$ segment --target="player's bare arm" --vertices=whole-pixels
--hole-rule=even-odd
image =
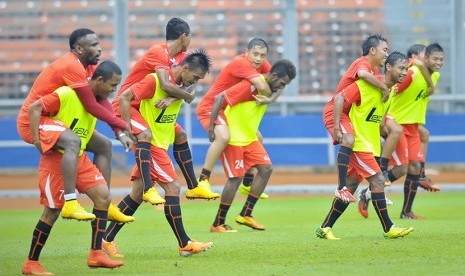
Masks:
[[[380,89],[383,95],[382,102],[386,102],[389,98],[390,90],[386,85],[386,84],[377,79],[376,76],[371,73],[364,70],[358,70],[357,74],[359,78],[364,80],[371,84]]]
[[[33,142],[38,151],[42,154],[43,153],[40,142],[39,129],[40,120],[43,109],[39,99],[30,105],[28,109],[29,120],[30,122],[30,127],[33,139]]]
[[[191,103],[195,98],[195,92],[191,93],[188,92],[180,88],[174,84],[169,81],[169,74],[167,70],[163,69],[157,69],[156,71],[162,90],[166,92],[169,96],[184,100],[188,103]]]
[[[210,122],[208,132],[208,136],[211,143],[215,140],[214,128],[215,124],[214,123],[218,117],[219,112],[224,103],[224,93],[221,93],[214,97],[214,104],[213,102],[210,118]]]
[[[342,140],[342,133],[340,129],[340,120],[342,112],[344,101],[344,99],[341,92],[335,96],[334,101],[333,115],[334,127],[333,139],[341,144]]]
[[[268,84],[261,76],[262,75],[259,75],[255,77],[248,80],[255,86],[261,96],[262,95],[269,97],[273,94],[272,93],[271,89]]]

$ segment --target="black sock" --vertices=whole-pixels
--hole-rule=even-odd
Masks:
[[[352,149],[349,148],[344,146],[341,146],[338,153],[337,157],[338,169],[338,178],[339,184],[338,188],[339,190],[346,186],[347,175],[349,162],[350,162],[350,157],[352,153]]]
[[[418,175],[407,174],[404,185],[404,200],[403,204],[402,213],[405,214],[411,212],[412,206],[415,198],[419,183],[418,184],[418,179],[419,179]]]
[[[372,200],[372,204],[374,207],[382,225],[384,232],[388,232],[389,230],[393,224],[388,214],[385,197],[385,193],[383,192],[372,192],[371,196]]]
[[[129,194],[118,204],[118,207],[121,211],[124,214],[128,216],[132,216],[136,211],[140,205],[140,204],[132,200],[132,199]],[[104,236],[103,234],[103,239],[108,242],[112,242],[115,238],[115,237],[125,224],[126,223],[119,223],[111,221],[106,230]]]
[[[49,225],[41,220],[39,220],[34,229],[33,234],[30,250],[28,257],[29,260],[38,261],[41,251],[45,245],[52,228],[53,227]]]
[[[250,173],[246,173],[244,176],[242,183],[244,186],[249,187],[250,187],[250,186],[254,179],[254,174]]]
[[[398,177],[395,175],[394,174],[392,171],[392,169],[388,171],[388,177],[389,181],[393,182],[399,178],[400,177]]]
[[[323,228],[327,227],[331,227],[331,229],[337,220],[342,214],[346,209],[348,207],[349,203],[345,203],[336,197],[333,201],[331,209],[328,214],[323,223],[321,226]]]
[[[96,219],[91,222],[92,232],[92,234],[91,249],[96,250],[100,250],[102,247],[102,242],[103,236],[105,232],[107,221],[108,214],[108,210],[98,210],[94,208],[92,213],[96,215]]]
[[[180,168],[183,175],[186,181],[188,189],[194,189],[198,185],[194,170],[194,166],[193,166],[191,150],[190,150],[188,142],[180,144],[173,144],[173,155],[176,162]]]
[[[199,181],[206,180],[208,180],[210,178],[211,172],[211,171],[204,168],[203,168],[199,177]]]
[[[425,167],[425,162],[423,161],[420,162],[421,169],[420,174],[420,178],[426,178]]]
[[[190,239],[187,235],[184,228],[182,220],[182,216],[181,212],[179,196],[165,196],[166,202],[164,208],[165,216],[172,229],[172,230],[176,237],[178,241],[180,247],[185,247],[188,243]]]
[[[380,164],[379,162],[381,170],[386,171],[388,170],[389,163],[389,159],[388,159],[381,157],[380,158]]]
[[[135,160],[141,176],[141,179],[144,185],[144,193],[148,190],[153,187],[153,185],[151,179],[150,171],[151,161],[151,156],[150,152],[151,144],[150,142],[138,142],[136,146],[135,155]]]
[[[249,194],[247,197],[247,199],[240,213],[241,216],[247,216],[251,217],[254,206],[259,198],[259,196],[256,196],[250,193]]]
[[[218,210],[217,214],[213,223],[213,226],[217,226],[225,224],[226,217],[228,212],[231,205],[221,202]]]

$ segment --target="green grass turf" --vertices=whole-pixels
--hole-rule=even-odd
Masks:
[[[389,197],[396,203],[388,208],[394,223],[400,226],[412,226],[416,229],[407,237],[396,240],[387,240],[383,238],[381,226],[371,205],[370,218],[364,219],[358,214],[356,205],[352,203],[334,227],[334,234],[342,240],[329,241],[316,238],[315,231],[327,214],[332,198],[327,196],[272,198],[258,202],[253,216],[268,228],[262,233],[236,224],[233,219],[239,213],[245,198],[239,195],[230,210],[227,222],[240,232],[224,234],[209,233],[209,227],[217,211],[219,201],[182,201],[184,223],[190,237],[200,241],[214,241],[214,247],[207,252],[188,258],[178,256],[176,240],[164,217],[164,213],[147,204],[142,205],[136,214],[136,222],[125,226],[116,238],[121,252],[126,255],[124,267],[113,270],[91,270],[85,265],[90,241],[90,223],[58,220],[42,253],[41,262],[47,269],[59,275],[91,275],[98,274],[127,275],[294,275],[335,275],[339,274],[352,275],[456,275],[465,273],[465,241],[464,192],[447,193],[443,192],[433,194],[421,191],[417,196],[413,211],[426,217],[426,220],[399,220],[399,215],[402,203],[402,195],[398,194]],[[35,210],[1,211],[0,244],[0,275],[19,275],[30,246],[32,231],[41,213],[40,209]]]

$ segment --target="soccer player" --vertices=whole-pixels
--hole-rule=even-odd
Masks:
[[[248,79],[243,81],[215,96],[212,108],[209,131],[209,135],[213,135],[213,127],[221,112],[226,115],[230,136],[229,142],[220,159],[228,180],[224,187],[218,212],[213,223],[210,227],[210,232],[237,232],[224,222],[226,222],[226,215],[233,201],[238,188],[246,171],[253,167],[257,169],[257,173],[251,186],[247,199],[241,212],[236,218],[236,222],[256,230],[265,230],[264,226],[256,222],[252,215],[254,207],[265,188],[272,173],[271,162],[268,154],[259,140],[257,134],[260,123],[267,107],[266,103],[257,105],[257,98],[260,104],[260,96],[256,89]],[[261,77],[267,82],[273,94],[282,90],[297,76],[295,67],[289,60],[280,60],[275,63],[269,73]]]
[[[169,79],[169,69],[179,65],[186,56],[186,52],[191,40],[191,36],[189,24],[185,21],[179,18],[171,18],[166,25],[166,43],[153,45],[137,62],[126,78],[113,102],[113,107],[118,115],[120,114],[118,101],[121,95],[128,90],[131,90],[133,85],[145,78],[149,74],[156,72],[157,74],[161,88],[172,97],[182,99],[189,103],[193,101],[195,97],[195,93],[183,89],[172,83]],[[140,171],[148,175],[142,175],[142,181],[144,184],[144,201],[154,204],[159,204],[164,203],[164,199],[160,197],[156,189],[154,189],[148,173],[150,165],[150,142],[152,138],[152,132],[149,126],[137,111],[131,117],[131,124],[129,127],[137,140],[135,152],[136,163]],[[214,199],[220,196],[218,193],[212,193],[209,186],[198,185],[197,179],[195,175],[190,148],[187,139],[187,135],[180,125],[175,123],[175,139],[173,149],[173,155],[182,172],[187,183],[188,189],[185,196],[192,199],[198,198],[207,199]],[[137,99],[131,102],[131,106],[138,107],[139,103]],[[164,108],[164,102],[162,100],[155,105],[160,108]]]
[[[326,127],[333,138],[333,145],[341,144],[337,154],[338,179],[338,186],[335,192],[336,197],[346,202],[355,202],[356,198],[349,192],[346,186],[348,166],[354,142],[354,132],[351,124],[346,112],[342,114],[334,114],[335,117],[341,115],[340,124],[333,123],[333,114],[334,100],[337,95],[352,83],[360,79],[364,80],[377,88],[383,95],[383,102],[386,101],[389,94],[389,90],[384,83],[379,81],[376,77],[379,73],[379,67],[381,67],[388,54],[388,43],[386,39],[380,35],[369,35],[362,43],[362,56],[354,61],[349,67],[342,77],[336,90],[335,94],[332,98],[326,105],[323,111],[323,120]]]
[[[183,256],[188,256],[199,253],[208,249],[214,245],[210,242],[205,243],[193,241],[187,234],[183,225],[179,198],[180,186],[177,176],[167,151],[168,147],[173,143],[175,134],[174,126],[183,100],[171,98],[166,101],[166,108],[157,108],[156,103],[162,99],[167,99],[168,95],[161,86],[159,77],[157,73],[152,73],[123,93],[119,99],[121,115],[124,120],[129,122],[133,113],[129,111],[129,107],[132,97],[140,100],[138,112],[152,131],[150,152],[149,167],[142,167],[143,171],[147,168],[152,184],[156,181],[165,191],[165,202],[164,210],[166,218],[172,229],[178,241],[179,247],[179,253]],[[170,79],[176,86],[187,87],[194,85],[208,73],[210,68],[210,59],[204,50],[197,50],[186,57],[180,66],[169,69]],[[132,191],[120,202],[119,206],[125,215],[133,215],[142,202],[143,198],[144,184],[142,180],[142,175],[148,172],[141,171],[135,164],[131,177],[133,184]],[[104,235],[103,249],[112,257],[124,257],[118,251],[114,238],[124,225],[111,222]]]
[[[439,187],[426,181],[419,181],[421,174],[421,166],[420,162],[424,160],[421,145],[418,127],[425,124],[425,120],[428,101],[430,96],[434,90],[429,90],[427,82],[420,70],[417,66],[410,66],[408,74],[404,81],[398,85],[398,93],[393,99],[388,114],[395,118],[397,123],[403,127],[403,133],[407,142],[407,146],[401,151],[408,152],[408,170],[404,185],[404,201],[401,214],[401,218],[414,219],[419,219],[424,218],[413,213],[412,208],[418,186],[422,187],[429,191],[440,191]],[[425,59],[425,67],[429,70],[432,80],[435,86],[439,78],[439,72],[444,63],[444,53],[442,48],[437,42],[426,46]]]
[[[28,114],[33,126],[32,135],[36,138],[39,134],[39,126],[37,122],[44,121],[42,117],[42,110],[50,112],[49,121],[57,120],[63,124],[54,124],[55,131],[49,135],[50,145],[54,145],[54,141],[60,140],[60,132],[71,129],[79,136],[81,142],[77,168],[78,176],[76,182],[76,188],[87,195],[94,203],[93,215],[97,218],[91,222],[92,230],[91,249],[87,261],[87,265],[92,268],[102,267],[111,268],[122,266],[124,262],[112,260],[101,251],[102,238],[107,222],[107,212],[110,202],[109,190],[102,174],[90,160],[85,152],[86,146],[93,137],[96,122],[96,118],[85,109],[84,105],[80,102],[76,92],[72,87],[64,86],[28,105]],[[64,155],[62,150],[58,151],[46,146],[46,141],[41,140],[44,151],[39,163],[39,178],[40,202],[44,207],[44,211],[33,232],[32,241],[28,257],[22,268],[22,273],[28,275],[55,275],[46,270],[39,262],[39,257],[53,226],[59,215],[64,203],[63,190],[63,173],[60,167],[55,165],[60,163]],[[106,99],[115,90],[121,79],[121,69],[114,63],[110,61],[104,61],[96,69],[89,82],[89,86],[95,98]]]
[[[62,86],[69,86],[75,90],[78,96],[79,100],[90,113],[99,119],[106,121],[115,131],[118,138],[127,150],[131,148],[133,143],[122,130],[126,129],[125,123],[114,114],[108,99],[96,99],[88,85],[88,80],[92,75],[101,53],[98,36],[90,29],[76,29],[69,37],[70,52],[57,59],[49,65],[39,74],[22,106],[17,119],[18,133],[24,141],[30,144],[34,144],[41,154],[49,149],[42,147],[42,142],[39,136],[32,136],[28,114],[28,108],[31,103],[51,93],[56,89]],[[76,200],[75,188],[77,173],[78,156],[80,149],[80,138],[69,129],[62,132],[59,138],[54,146],[64,150],[61,166],[63,174],[65,203],[62,210],[62,217],[70,219],[84,220],[95,219],[94,215],[85,211]],[[110,185],[111,173],[111,142],[99,133],[94,133],[93,138],[87,145],[86,150],[94,153],[94,163],[104,175],[108,185]],[[51,132],[56,128],[61,129],[61,123],[48,120],[47,126],[41,125],[39,134],[45,131]],[[109,210],[111,219],[118,219],[123,214],[111,203]],[[48,109],[43,112],[49,113]]]
[[[245,52],[233,58],[222,70],[208,92],[202,98],[198,103],[197,112],[197,117],[201,124],[208,133],[210,133],[210,119],[211,111],[215,96],[245,79],[250,81],[258,90],[262,95],[269,96],[272,94],[269,86],[260,76],[260,74],[269,73],[271,66],[266,59],[268,51],[268,45],[264,40],[257,38],[253,38],[249,43]],[[230,138],[227,121],[223,113],[221,111],[213,126],[214,131],[209,135],[210,145],[207,152],[204,165],[199,178],[199,183],[206,186],[210,187],[209,177],[214,166],[224,149],[228,144]],[[240,192],[247,194],[250,190],[250,186],[241,185]],[[245,177],[250,184],[254,176],[249,171]],[[266,198],[269,196],[262,193],[261,198]]]
[[[334,102],[335,114],[340,114],[343,109],[350,108],[349,115],[351,121],[354,128],[354,145],[350,160],[347,181],[349,191],[353,193],[357,188],[360,182],[367,178],[372,194],[373,205],[380,220],[386,238],[396,238],[404,236],[413,231],[413,227],[403,228],[394,226],[387,212],[384,190],[384,177],[375,159],[374,155],[379,155],[381,151],[380,136],[380,123],[384,116],[385,112],[385,106],[382,101],[383,96],[376,87],[364,80],[358,80],[336,95]],[[404,54],[397,52],[393,52],[387,58],[385,64],[385,76],[378,75],[379,80],[384,82],[387,87],[390,88],[404,79],[407,73],[407,58]],[[337,220],[343,213],[350,204],[336,197],[333,201],[331,208],[322,225],[316,229],[316,236],[323,239],[335,240],[339,239],[333,234],[332,229]],[[335,115],[335,123],[341,118]]]
[[[379,163],[382,171],[387,171],[388,179],[391,183],[403,176],[407,173],[408,161],[408,155],[405,151],[407,142],[403,134],[403,127],[396,123],[395,118],[387,114],[384,121],[384,127],[382,127],[382,135],[384,138],[384,143],[382,149],[382,153],[379,159]],[[431,74],[425,65],[424,61],[426,46],[421,44],[414,44],[408,49],[407,54],[409,67],[413,66],[417,66],[424,77],[428,85],[428,90],[434,90],[434,84],[431,78]],[[358,197],[358,209],[360,213],[364,218],[368,218],[368,204],[371,199],[371,194],[368,188],[359,191]],[[429,135],[427,129],[419,125],[419,131],[422,142],[422,146],[423,158],[426,154],[426,149]],[[418,180],[424,183],[424,181],[432,183],[426,176],[424,170],[424,162],[421,162],[422,166],[422,177]],[[394,167],[388,171],[388,166],[390,164]],[[430,183],[426,183],[422,185],[427,185]],[[426,143],[422,141],[426,139]],[[397,146],[398,151],[395,150]]]

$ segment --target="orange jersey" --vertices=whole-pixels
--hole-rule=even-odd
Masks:
[[[88,86],[88,79],[90,79],[96,67],[95,65],[90,65],[85,69],[76,55],[70,52],[69,52],[56,60],[50,64],[39,74],[22,106],[18,116],[17,122],[18,124],[29,125],[28,110],[29,105],[44,96],[52,93],[58,88],[62,86],[69,86],[73,89]]]
[[[352,83],[359,79],[358,75],[357,75],[360,70],[364,70],[365,71],[370,72],[375,75],[379,75],[379,69],[377,68],[373,68],[368,60],[365,56],[362,56],[354,61],[349,67],[342,77],[340,81],[336,90],[336,93],[339,92],[348,86]]]
[[[168,45],[165,43],[163,44],[158,44],[154,45],[150,48],[145,53],[136,63],[129,73],[112,103],[113,107],[115,111],[118,109],[117,104],[120,95],[126,90],[138,82],[145,78],[146,75],[153,73],[158,69],[170,69],[181,64],[184,59],[187,55],[186,52],[181,52],[177,54],[173,57],[170,57]]]
[[[245,54],[242,54],[235,57],[223,68],[215,81],[210,89],[203,97],[199,102],[197,110],[197,114],[207,113],[211,111],[211,107],[212,107],[215,96],[227,89],[240,82],[245,79],[251,80],[253,78],[259,76],[259,74],[264,74],[270,72],[271,66],[268,61],[265,60],[263,64],[257,69],[253,67],[251,63],[247,58]]]

